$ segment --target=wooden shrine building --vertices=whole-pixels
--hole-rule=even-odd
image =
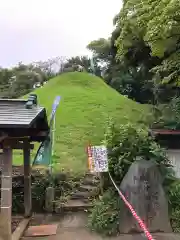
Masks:
[[[174,169],[176,177],[180,179],[180,130],[159,129],[158,129],[152,129],[151,131],[151,135],[155,138],[156,142],[160,144],[161,147],[165,148],[168,158],[170,161]]]
[[[24,217],[27,218],[31,216],[31,209],[32,205],[31,200],[31,168],[30,151],[33,147],[32,142],[43,142],[49,133],[49,129],[46,112],[45,108],[38,106],[37,101],[37,97],[35,94],[31,94],[28,100],[12,100],[0,99],[0,156],[1,178],[1,194],[0,217],[0,239],[5,240],[11,240],[12,238],[11,228],[12,206],[12,172],[13,150],[16,149],[22,149],[24,158],[24,208],[25,210]]]

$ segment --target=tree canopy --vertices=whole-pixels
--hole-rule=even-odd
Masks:
[[[123,0],[123,6],[119,13],[114,17],[113,21],[115,28],[109,39],[100,38],[91,42],[87,47],[94,53],[97,58],[106,62],[107,63],[106,67],[105,81],[121,93],[125,94],[134,99],[141,102],[154,101],[154,93],[167,96],[168,99],[172,94],[173,89],[179,87],[180,81],[180,28],[180,0]]]

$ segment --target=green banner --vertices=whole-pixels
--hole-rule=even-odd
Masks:
[[[56,111],[60,101],[60,97],[58,95],[55,100],[53,104],[51,116],[50,121],[50,130],[49,135],[45,141],[41,143],[40,147],[39,148],[35,157],[32,165],[43,165],[50,166],[52,169],[52,156],[53,138],[54,131],[53,126],[53,122],[55,117]]]
[[[51,138],[46,139],[43,143],[42,142],[38,150],[34,160],[33,165],[44,165],[49,166],[51,164],[52,146],[52,142]]]

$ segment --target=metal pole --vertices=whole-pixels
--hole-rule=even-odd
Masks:
[[[51,154],[50,165],[50,169],[49,169],[51,176],[52,174],[52,161],[53,163],[52,159],[54,155],[54,147],[55,137],[55,133],[56,119],[56,115],[55,113],[53,121],[52,134],[52,147],[51,152],[52,150]]]
[[[56,114],[54,115],[53,126],[53,133],[52,146],[52,156],[54,156],[54,147],[55,137],[56,123]]]

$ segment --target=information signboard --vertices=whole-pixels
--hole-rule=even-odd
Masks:
[[[108,159],[107,150],[106,146],[102,145],[100,146],[88,146],[88,156],[89,170],[92,172],[108,172]]]

